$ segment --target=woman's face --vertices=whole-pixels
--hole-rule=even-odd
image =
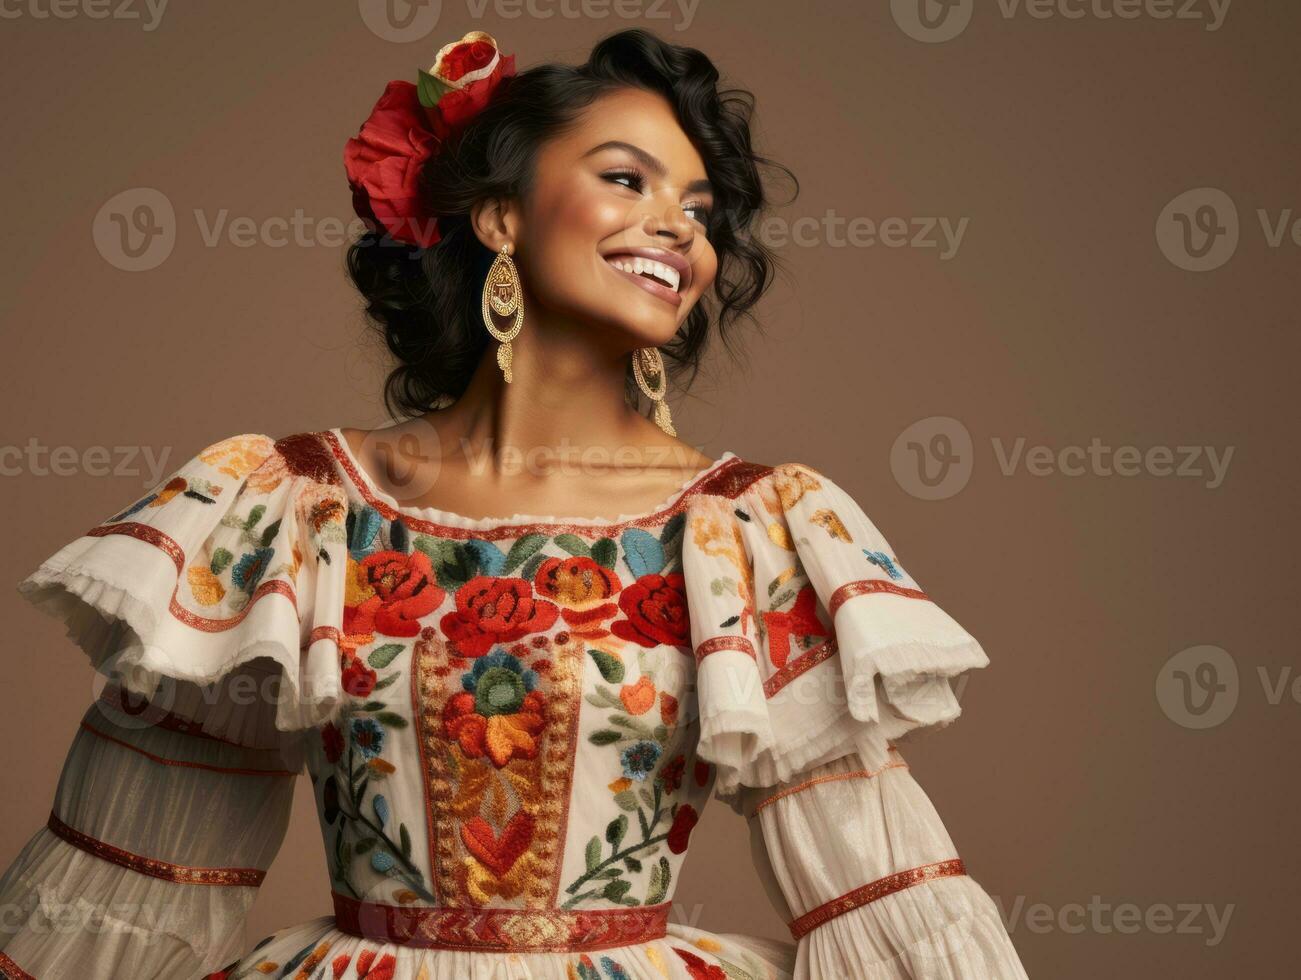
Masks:
[[[521,204],[519,234],[512,250],[531,299],[556,316],[606,331],[619,350],[659,345],[671,339],[717,273],[717,256],[706,236],[707,216],[713,202],[701,157],[679,125],[669,102],[659,95],[630,87],[600,98],[586,110],[576,128],[546,144],[539,152],[533,188]]]

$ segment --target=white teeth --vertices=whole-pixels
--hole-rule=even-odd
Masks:
[[[647,273],[663,284],[676,291],[679,287],[681,277],[678,270],[661,262],[639,256],[617,256],[607,260],[619,270],[639,275]]]

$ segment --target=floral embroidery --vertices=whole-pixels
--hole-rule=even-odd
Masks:
[[[631,975],[624,966],[609,955],[599,955],[600,971],[595,966],[591,957],[587,954],[582,954],[576,963],[569,964],[567,973],[571,980],[630,980]]]
[[[461,656],[474,657],[486,653],[494,643],[504,643],[519,639],[531,633],[544,632],[555,623],[559,610],[554,603],[533,597],[532,584],[521,578],[499,578],[480,574],[456,590],[456,609],[443,617],[441,624],[442,631]]]
[[[640,577],[619,594],[619,606],[627,618],[614,623],[610,630],[619,637],[649,648],[664,644],[690,648],[690,625],[685,593],[685,582],[681,573],[671,573],[666,576],[655,572]]]
[[[352,600],[347,607],[344,629],[347,634],[367,634],[375,632],[394,637],[414,637],[420,632],[420,619],[432,612],[442,603],[445,592],[435,584],[429,557],[422,552],[404,553],[389,550],[371,553],[358,562],[349,562],[355,584]]]
[[[274,450],[275,443],[264,435],[240,435],[219,442],[209,447],[197,456],[200,460],[212,466],[222,473],[240,480],[251,473],[264,463]]]
[[[771,663],[778,668],[784,667],[789,659],[792,638],[800,642],[802,651],[814,645],[811,640],[817,637],[829,637],[833,635],[830,627],[824,625],[817,615],[817,595],[812,585],[804,585],[798,592],[794,603],[789,611],[772,610],[764,612],[761,618],[768,635],[767,647]]]
[[[444,711],[444,722],[448,735],[457,740],[468,757],[488,756],[499,769],[515,757],[534,758],[538,750],[537,736],[543,727],[545,702],[542,692],[535,690],[538,683],[538,673],[522,666],[519,659],[499,649],[488,656],[476,660],[470,670],[462,676],[463,691],[450,698]]]
[[[899,580],[904,577],[895,559],[881,551],[872,551],[868,549],[861,549],[870,563],[880,568],[893,580]]]

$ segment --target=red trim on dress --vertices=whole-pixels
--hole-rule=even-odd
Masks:
[[[337,929],[353,936],[410,947],[487,952],[562,952],[604,949],[651,941],[665,936],[671,902],[639,907],[581,909],[542,908],[538,909],[398,906],[366,902],[332,892]]]
[[[189,884],[259,887],[265,877],[266,871],[246,868],[217,868],[184,866],[138,855],[94,838],[68,826],[52,810],[47,825],[54,834],[73,846],[103,860],[142,874],[176,883]]]
[[[865,884],[815,908],[791,921],[789,925],[791,935],[797,941],[814,929],[837,917],[862,906],[918,884],[944,877],[966,875],[966,869],[961,859],[955,858],[902,871]]]
[[[713,637],[702,642],[695,648],[695,657],[697,664],[707,655],[722,650],[734,650],[745,654],[752,659],[757,659],[754,645],[748,638],[737,635]]]
[[[223,774],[269,776],[293,776],[297,774],[283,769],[267,769],[228,767],[185,760],[172,759],[151,753],[127,741],[101,731],[84,720],[80,724],[81,728],[100,738],[118,745],[128,750],[141,755],[153,762],[163,765],[199,769]]]
[[[930,597],[921,590],[899,586],[887,580],[870,579],[853,581],[840,586],[834,591],[828,604],[828,612],[833,618],[841,605],[850,599],[860,595],[886,593],[908,598],[930,601]]]
[[[35,980],[37,979],[20,968],[9,956],[0,951],[0,971],[3,971],[0,975],[6,978],[6,980]]]

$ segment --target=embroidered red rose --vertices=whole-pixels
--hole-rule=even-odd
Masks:
[[[477,657],[487,653],[494,643],[510,643],[529,634],[545,631],[555,623],[559,610],[555,604],[535,597],[530,583],[520,578],[500,578],[489,576],[478,576],[463,584],[455,593],[456,609],[443,617],[440,624],[443,632],[461,657]]]
[[[436,585],[429,557],[423,552],[417,551],[409,554],[393,551],[382,551],[367,556],[356,564],[357,587],[366,598],[356,605],[345,606],[343,630],[347,634],[365,634],[376,632],[391,636],[407,637],[416,636],[420,630],[420,618],[434,611],[443,600],[446,592]]]
[[[374,689],[377,679],[377,673],[368,667],[356,656],[350,658],[342,673],[342,686],[347,693],[360,698],[368,697]]]
[[[672,824],[667,834],[667,843],[671,853],[680,854],[687,850],[690,836],[698,820],[699,815],[693,806],[683,803],[678,809],[674,816]]]
[[[665,644],[690,648],[690,628],[688,608],[684,590],[685,582],[682,573],[672,573],[666,576],[653,572],[640,577],[620,593],[619,606],[627,618],[612,623],[611,630],[618,637],[649,647]]]

